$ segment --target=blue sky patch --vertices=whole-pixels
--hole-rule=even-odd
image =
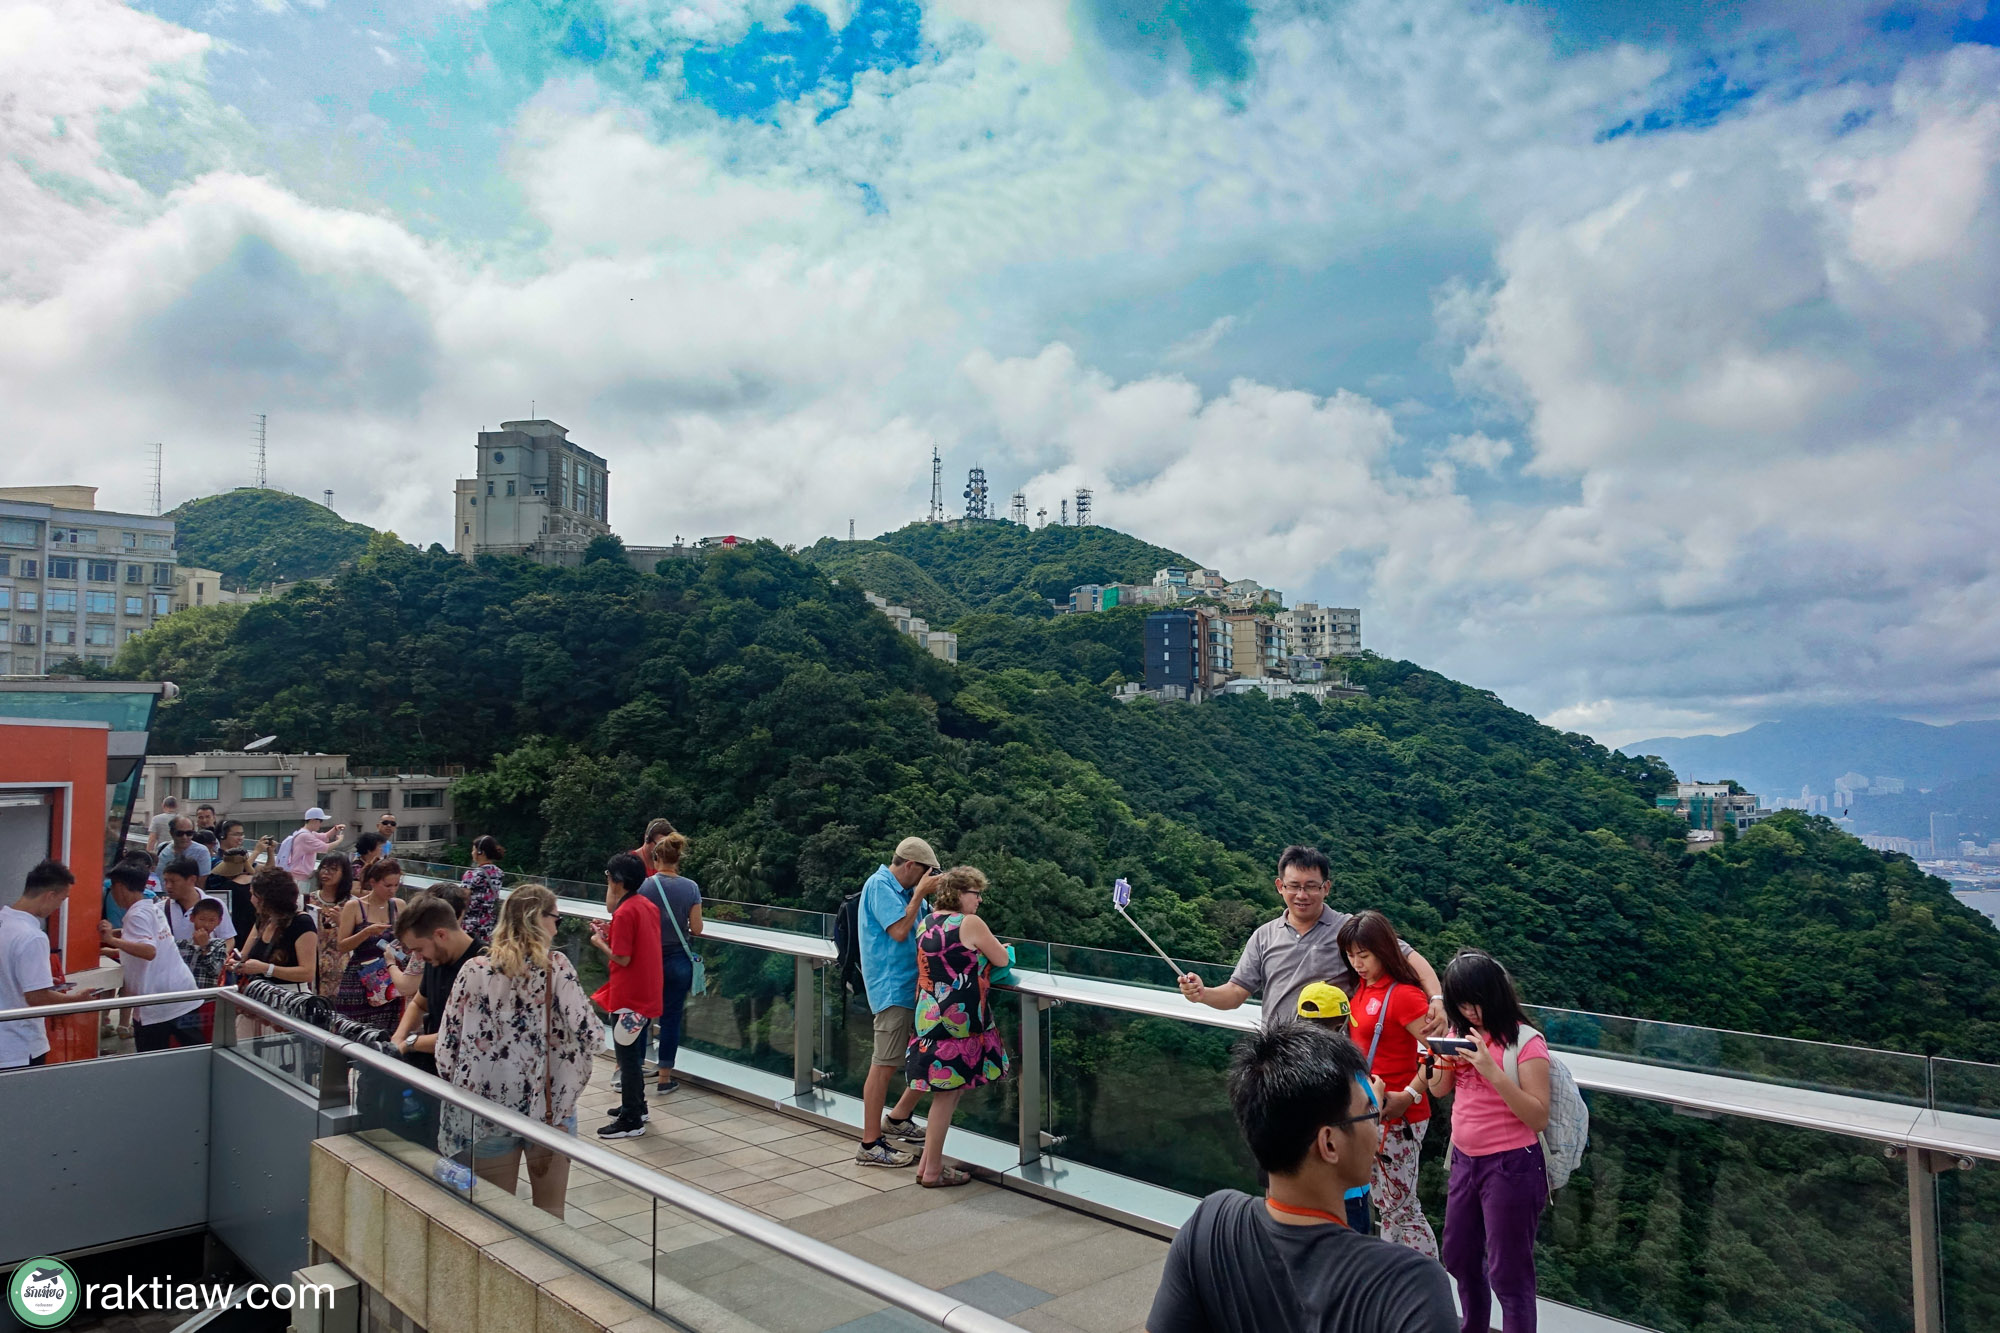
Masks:
[[[916,62],[920,48],[921,12],[914,0],[863,0],[846,26],[835,32],[822,11],[804,4],[793,6],[781,27],[755,23],[741,40],[724,47],[694,47],[682,56],[683,79],[688,94],[722,115],[740,118],[760,118],[778,106],[825,88],[838,106],[846,103],[855,77],[864,71],[899,68]]]
[[[1711,68],[1710,72],[1686,87],[1679,97],[1670,104],[1654,108],[1598,134],[1599,142],[1631,135],[1641,135],[1676,130],[1704,129],[1715,124],[1732,109],[1756,95],[1757,87],[1737,82],[1725,72]]]
[[[1246,0],[1086,0],[1099,34],[1109,48],[1168,64],[1183,63],[1197,83],[1240,82],[1252,74],[1254,63],[1249,44],[1253,31],[1253,12]]]

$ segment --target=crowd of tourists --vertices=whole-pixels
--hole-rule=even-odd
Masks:
[[[1551,1059],[1498,960],[1463,950],[1439,974],[1380,911],[1331,908],[1329,859],[1310,847],[1283,851],[1275,884],[1285,910],[1253,933],[1225,983],[1178,977],[1186,1001],[1226,1010],[1260,999],[1264,1022],[1236,1048],[1227,1080],[1235,1116],[1260,1175],[1261,1197],[1227,1190],[1205,1198],[1173,1242],[1147,1326],[1152,1333],[1272,1329],[1485,1331],[1496,1299],[1507,1333],[1536,1328],[1534,1238],[1551,1179],[1541,1134],[1551,1122]],[[528,1118],[572,1133],[597,1053],[611,1047],[619,1105],[596,1137],[630,1139],[648,1132],[648,1049],[655,1097],[673,1094],[686,1002],[703,991],[701,887],[680,872],[689,841],[662,818],[605,866],[605,915],[587,933],[608,978],[587,996],[571,958],[557,947],[557,898],[539,883],[501,892],[503,849],[489,836],[474,842],[472,870],[405,900],[390,822],[343,851],[344,829],[313,808],[291,838],[244,847],[241,824],[202,808],[149,830],[149,854],[133,853],[110,868],[101,948],[122,964],[137,1051],[209,1041],[213,1006],[198,999],[144,1003],[145,997],[262,979],[321,995],[341,1017],[374,1030],[415,1067]],[[1008,1075],[1010,1061],[992,1008],[991,987],[1008,982],[1013,956],[981,914],[989,881],[973,866],[944,867],[928,841],[908,836],[859,889],[847,923],[873,1034],[855,1163],[914,1172],[923,1188],[963,1187],[973,1176],[944,1153],[961,1098]],[[525,1164],[534,1204],[561,1214],[569,1159],[450,1104],[421,1116],[419,1133],[511,1193]],[[72,1000],[52,979],[47,926],[74,884],[64,866],[43,862],[0,918],[0,1010]],[[1417,1198],[1419,1156],[1437,1101],[1453,1099],[1442,1245]],[[0,1069],[43,1063],[50,1047],[40,1022],[0,1023]]]

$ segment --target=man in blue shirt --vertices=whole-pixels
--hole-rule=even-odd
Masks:
[[[928,881],[939,873],[937,856],[925,840],[910,836],[899,843],[890,864],[882,866],[864,883],[858,913],[858,940],[862,974],[874,1018],[872,1062],[864,1085],[862,1142],[854,1160],[863,1166],[904,1167],[913,1165],[917,1157],[884,1141],[886,1137],[921,1144],[925,1133],[911,1118],[920,1094],[906,1087],[886,1124],[882,1117],[891,1077],[903,1067],[913,1031],[917,976],[916,928],[927,912]]]

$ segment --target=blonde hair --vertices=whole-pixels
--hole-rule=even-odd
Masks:
[[[932,905],[936,909],[952,912],[960,911],[960,895],[966,892],[987,893],[988,879],[979,869],[968,866],[959,866],[943,872],[931,894]]]
[[[497,924],[487,950],[494,968],[508,977],[519,978],[548,966],[551,935],[543,930],[541,916],[556,909],[558,900],[550,889],[540,883],[516,886],[502,903]]]
[[[650,853],[654,867],[673,867],[677,869],[689,844],[687,837],[677,832],[669,832],[652,845]]]

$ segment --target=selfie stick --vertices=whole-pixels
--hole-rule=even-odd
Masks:
[[[1131,887],[1125,879],[1121,878],[1115,881],[1113,899],[1114,907],[1142,937],[1158,956],[1173,969],[1177,980],[1183,974],[1183,970],[1168,956],[1152,938],[1126,911],[1126,907],[1129,903],[1132,891]]]

